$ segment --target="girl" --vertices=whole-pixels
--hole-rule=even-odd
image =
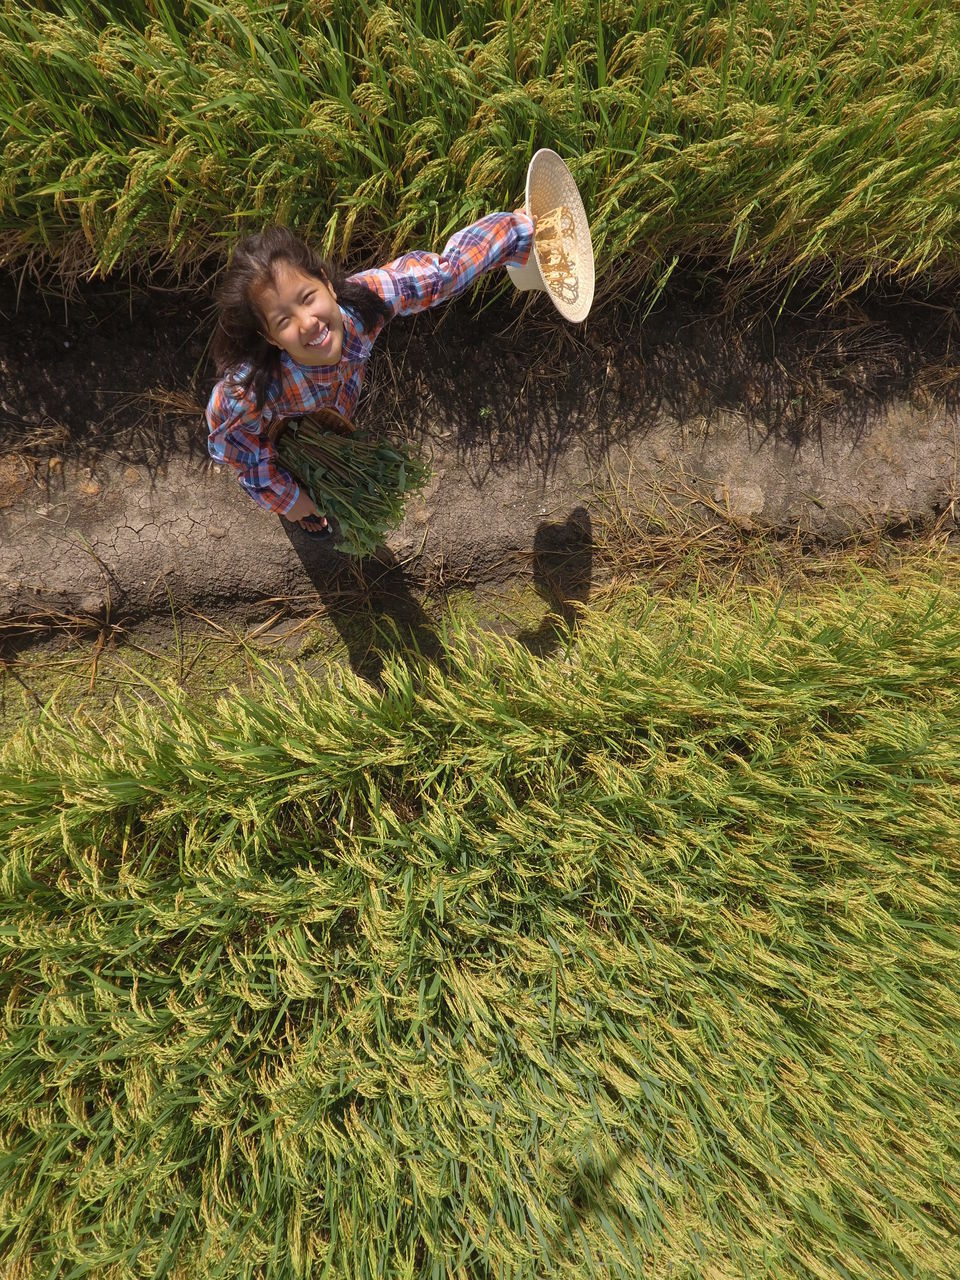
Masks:
[[[355,409],[372,346],[389,319],[430,308],[463,292],[481,274],[501,266],[524,266],[532,247],[534,223],[524,210],[490,214],[453,236],[440,255],[413,251],[380,268],[344,277],[285,227],[271,227],[245,238],[236,247],[217,295],[219,313],[212,351],[219,376],[207,406],[208,448],[211,458],[236,470],[241,486],[261,506],[284,516],[315,535],[332,532],[327,521],[289,473],[279,465],[269,434],[271,424],[330,406],[350,420]]]

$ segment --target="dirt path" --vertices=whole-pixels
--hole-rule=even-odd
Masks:
[[[613,478],[621,494],[641,506],[655,487],[685,475],[684,488],[742,519],[833,538],[859,528],[951,517],[958,484],[956,314],[947,304],[861,301],[825,320],[810,307],[768,322],[713,315],[679,286],[644,323],[629,305],[582,330],[562,329],[541,298],[522,323],[518,307],[477,308],[466,299],[415,321],[395,321],[376,355],[358,418],[397,422],[434,454],[434,481],[387,542],[408,584],[469,585],[530,573],[534,550],[569,533],[582,541],[603,513],[599,496]],[[205,400],[212,378],[203,344],[207,318],[202,303],[173,294],[89,288],[66,308],[5,282],[0,298],[0,623],[45,614],[140,617],[181,605],[237,616],[278,595],[312,601],[352,564],[255,507],[206,455],[203,421],[177,406]]]

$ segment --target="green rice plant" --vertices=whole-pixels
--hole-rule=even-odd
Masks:
[[[633,590],[584,611],[565,651],[544,662],[510,639],[449,625],[443,664],[386,663],[382,690],[354,678],[285,681],[264,664],[256,694],[228,689],[214,710],[159,684],[156,706],[129,700],[101,723],[46,713],[0,747],[0,1253],[10,1276],[183,1277],[563,1277],[937,1278],[960,1273],[960,1004],[955,977],[960,949],[960,581],[954,561],[825,583],[799,602],[765,590],[668,599]]]
[[[319,511],[337,521],[339,549],[357,556],[374,553],[383,543],[384,533],[400,524],[408,496],[423,490],[430,474],[429,466],[403,442],[396,443],[364,433],[343,434],[325,429],[309,417],[289,420],[277,439],[277,457],[305,489]]]
[[[900,0],[755,0],[731,6],[647,0],[472,0],[459,7],[442,0],[332,0],[322,5],[244,0],[79,4],[67,10],[10,0],[0,12],[0,256],[75,275],[132,268],[196,273],[215,269],[238,234],[269,221],[288,222],[329,252],[369,259],[440,241],[468,219],[518,202],[532,150],[549,145],[568,158],[590,213],[598,265],[609,289],[628,278],[654,287],[674,259],[688,259],[709,275],[764,282],[782,292],[801,273],[821,280],[829,298],[868,280],[956,282],[958,253],[956,102],[960,85],[960,15],[953,4],[905,4]]]

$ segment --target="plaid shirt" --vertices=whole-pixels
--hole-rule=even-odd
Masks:
[[[270,387],[263,409],[256,410],[252,391],[242,392],[235,380],[245,369],[223,378],[214,387],[207,408],[208,450],[213,460],[233,467],[244,490],[264,508],[282,514],[290,510],[301,493],[297,482],[277,462],[274,448],[266,437],[273,422],[331,406],[349,419],[354,412],[373,345],[390,317],[412,314],[444,302],[467,289],[480,274],[504,265],[524,266],[531,250],[533,223],[525,214],[493,213],[451,237],[440,256],[425,252],[411,252],[382,267],[355,274],[351,279],[376,291],[388,306],[390,315],[368,333],[351,310],[341,308],[344,324],[342,357],[335,366],[309,367],[299,364],[285,351],[281,352],[279,379]]]

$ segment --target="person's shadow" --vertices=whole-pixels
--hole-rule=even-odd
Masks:
[[[353,672],[376,685],[382,685],[384,658],[393,652],[414,665],[420,659],[444,665],[445,651],[434,624],[407,586],[402,567],[385,547],[378,550],[378,555],[358,560],[335,551],[336,536],[323,540],[310,537],[293,522],[280,521],[328,615],[346,647]]]
[[[588,602],[592,580],[592,524],[589,513],[584,507],[576,507],[564,522],[544,522],[539,525],[534,538],[533,561],[533,586],[538,595],[548,603],[549,610],[536,630],[523,630],[517,636],[518,641],[538,657],[549,656],[570,638],[577,625],[577,605]]]

